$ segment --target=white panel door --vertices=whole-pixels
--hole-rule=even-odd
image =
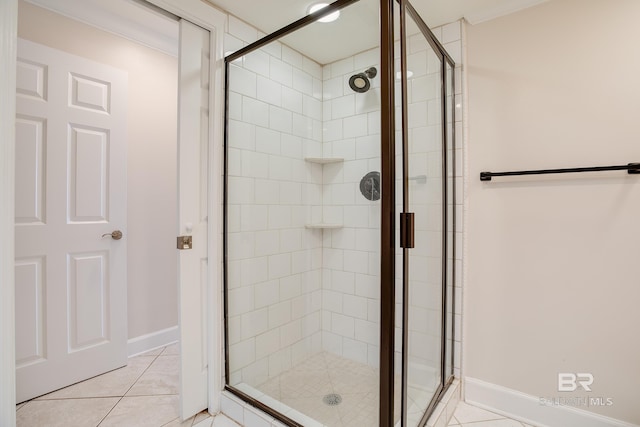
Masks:
[[[181,417],[185,419],[206,408],[208,404],[207,393],[207,315],[208,247],[208,175],[209,107],[209,45],[210,32],[187,21],[180,20],[179,102],[178,198],[179,202],[178,235],[192,235],[192,249],[179,249],[178,273],[179,277],[179,316],[181,365],[180,370],[180,395]]]
[[[17,68],[16,175],[15,215],[16,291],[16,355],[17,401],[21,402],[119,367],[126,365],[126,116],[127,76],[125,72],[25,40],[19,40]],[[124,237],[119,240],[111,239],[111,232],[120,230]]]

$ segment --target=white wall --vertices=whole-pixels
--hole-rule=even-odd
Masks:
[[[359,188],[361,179],[369,172],[380,172],[381,165],[380,150],[380,76],[371,79],[371,89],[365,93],[357,93],[348,86],[349,79],[353,74],[362,72],[372,66],[379,68],[380,54],[377,48],[323,66],[323,157],[343,158],[343,162],[324,165],[323,171],[322,205],[324,222],[342,224],[342,228],[325,230],[323,237],[322,277],[323,281],[322,321],[322,344],[324,350],[364,364],[379,366],[380,282],[380,200],[370,201],[362,195]]]
[[[322,170],[320,165],[306,162],[305,157],[322,157],[322,83],[322,67],[283,44],[276,41],[235,61],[230,65],[229,76],[228,223],[228,307],[230,384],[237,385],[241,383],[256,386],[290,368],[321,348],[320,320],[321,294],[322,231],[304,227],[312,221],[314,210],[321,215],[322,195]],[[230,33],[225,36],[225,51],[233,50],[252,40],[247,34],[257,35],[256,30],[230,16]]]
[[[125,70],[129,75],[128,121],[127,125],[128,159],[128,335],[131,339],[172,327],[177,325],[176,255],[175,250],[176,208],[177,59],[122,38],[21,1],[19,5],[19,37]]]
[[[492,171],[619,164],[640,161],[638,118],[640,111],[640,54],[638,50],[640,3],[635,0],[557,0],[492,21],[466,27],[468,48],[469,128],[468,165],[468,257],[465,287],[465,375],[538,397],[596,396],[613,398],[613,406],[579,408],[634,423],[640,423],[637,401],[640,378],[640,344],[638,337],[640,289],[638,276],[640,189],[640,178],[621,172],[501,179],[482,184],[477,177],[481,170]],[[594,375],[593,392],[560,393],[557,389],[558,372],[588,372]]]

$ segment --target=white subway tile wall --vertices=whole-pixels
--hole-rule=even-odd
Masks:
[[[360,192],[359,185],[361,179],[370,171],[380,171],[380,107],[379,78],[371,79],[371,89],[365,93],[356,93],[347,85],[351,76],[379,64],[379,49],[372,49],[323,67],[323,111],[324,125],[323,156],[342,158],[343,162],[324,166],[322,183],[325,220],[343,223],[343,228],[324,231],[323,246],[323,269],[322,344],[325,351],[369,365],[377,366],[379,355],[379,235],[380,202],[367,200]]]
[[[228,181],[229,199],[228,216],[229,304],[230,384],[247,384],[254,387],[277,375],[321,349],[321,297],[322,231],[304,228],[311,219],[313,208],[322,209],[322,169],[303,160],[305,156],[322,154],[322,101],[320,92],[322,71],[319,65],[279,42],[275,42],[266,47],[244,56],[230,65]],[[236,18],[230,18],[225,50],[235,50],[256,39],[257,32]]]
[[[376,368],[379,363],[379,291],[380,202],[367,200],[359,191],[360,179],[370,171],[380,171],[380,99],[379,78],[372,78],[370,91],[356,94],[348,85],[349,76],[379,64],[379,49],[372,49],[324,66],[276,41],[230,64],[228,179],[228,271],[230,384],[252,391],[322,350]],[[435,365],[439,352],[438,298],[440,280],[441,182],[439,62],[430,54],[422,36],[410,38],[408,64],[413,74],[409,88],[409,118],[412,176],[427,175],[427,182],[411,181],[415,201],[411,208],[425,220],[417,224],[416,245],[410,264],[413,281],[411,300],[423,303],[411,308],[410,358],[424,366]],[[462,269],[462,121],[461,24],[456,22],[433,30],[456,62],[456,177],[457,234],[455,322],[460,326]],[[241,21],[230,16],[224,51],[232,52],[253,41],[261,34]],[[225,398],[223,411],[245,425],[277,425],[273,420],[237,410],[238,400]],[[455,336],[455,374],[460,376],[460,334]],[[415,371],[423,383],[433,386],[433,371]],[[339,158],[343,161],[323,165],[304,158]],[[341,228],[306,228],[311,223],[340,224]],[[400,351],[400,340],[396,339],[396,350]]]

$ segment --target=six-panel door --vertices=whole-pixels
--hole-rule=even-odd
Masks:
[[[17,87],[15,234],[16,264],[16,351],[17,402],[26,400],[122,366],[126,364],[126,136],[127,74],[122,71],[21,39],[18,46]],[[120,241],[110,237],[113,230],[121,230],[124,236]]]

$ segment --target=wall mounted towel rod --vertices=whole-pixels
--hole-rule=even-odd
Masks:
[[[551,169],[518,171],[502,172],[480,172],[480,181],[491,181],[492,177],[503,176],[533,175],[548,174],[570,173],[607,171],[618,170],[627,170],[629,174],[640,174],[640,163],[630,163],[626,165],[589,167],[579,168]]]

